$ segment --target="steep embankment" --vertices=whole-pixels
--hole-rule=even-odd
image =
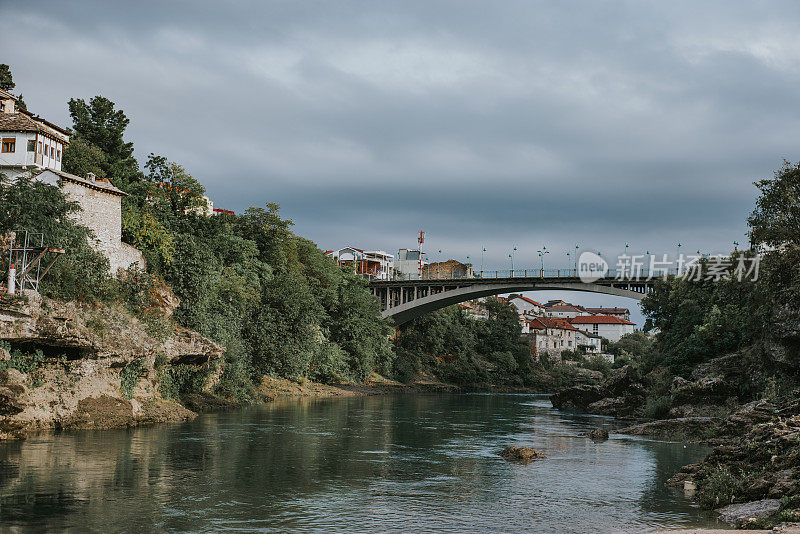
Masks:
[[[152,422],[187,420],[197,415],[173,400],[189,388],[208,391],[213,388],[221,372],[221,347],[196,333],[173,325],[165,316],[150,325],[132,316],[121,307],[56,301],[28,292],[26,298],[0,301],[0,340],[9,350],[0,347],[0,440],[21,438],[31,430],[51,428],[106,428],[130,426]]]

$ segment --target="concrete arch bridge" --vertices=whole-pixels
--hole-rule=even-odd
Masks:
[[[562,290],[592,292],[641,300],[652,290],[654,283],[653,279],[641,279],[631,280],[619,279],[612,274],[591,283],[586,283],[570,272],[560,272],[549,275],[536,270],[537,276],[515,276],[491,277],[481,277],[450,279],[375,280],[369,282],[369,289],[380,301],[383,318],[391,317],[398,326],[408,322],[426,313],[455,304],[482,297],[508,293],[543,290]]]

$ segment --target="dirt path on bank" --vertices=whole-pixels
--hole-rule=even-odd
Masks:
[[[323,398],[369,396],[393,394],[412,392],[452,392],[459,391],[458,386],[428,379],[420,379],[408,384],[405,384],[385,378],[373,373],[363,384],[352,384],[330,385],[307,381],[297,382],[281,378],[264,377],[255,391],[262,400],[267,402],[284,398]]]

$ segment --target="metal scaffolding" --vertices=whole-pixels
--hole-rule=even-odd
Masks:
[[[20,293],[27,289],[38,291],[40,281],[50,269],[60,255],[64,253],[63,249],[44,246],[44,233],[34,233],[24,230],[10,233],[10,240],[8,277],[6,290],[8,294]]]

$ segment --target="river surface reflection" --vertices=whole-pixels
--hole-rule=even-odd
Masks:
[[[174,531],[410,532],[649,532],[660,527],[711,526],[714,520],[693,506],[681,493],[664,487],[663,482],[683,465],[696,461],[707,451],[704,447],[652,441],[613,434],[608,442],[594,443],[579,434],[601,424],[613,429],[616,423],[608,418],[570,414],[552,409],[545,395],[410,395],[284,402],[227,413],[204,415],[191,423],[112,431],[88,431],[37,435],[24,442],[0,444],[0,529],[19,530]],[[495,452],[510,444],[527,445],[545,452],[549,458],[526,466],[504,462]]]

